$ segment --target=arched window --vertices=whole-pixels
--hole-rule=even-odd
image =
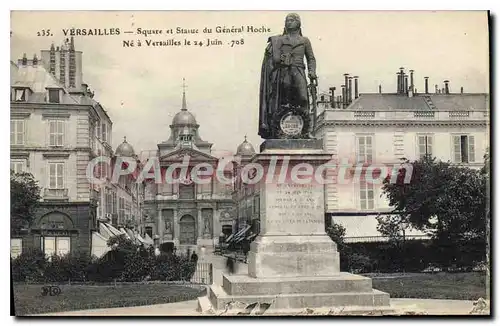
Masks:
[[[190,215],[186,215],[182,216],[179,222],[180,226],[179,243],[182,244],[196,244],[196,226],[194,217]]]
[[[52,212],[43,216],[39,221],[37,225],[42,231],[41,242],[41,249],[49,258],[53,255],[65,255],[71,252],[71,238],[68,233],[64,232],[73,229],[74,225],[71,219],[66,214],[59,212]]]
[[[69,217],[65,214],[60,212],[54,212],[47,214],[41,218],[37,226],[41,229],[62,230],[66,230],[73,229],[73,223]]]

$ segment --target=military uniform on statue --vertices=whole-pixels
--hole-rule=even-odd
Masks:
[[[199,310],[205,311],[211,308],[215,311],[225,310],[231,303],[238,302],[248,304],[258,303],[270,313],[290,314],[302,311],[306,308],[325,309],[340,308],[345,313],[363,313],[369,311],[390,311],[388,294],[373,289],[371,279],[340,271],[340,261],[337,246],[326,233],[324,216],[325,208],[324,198],[325,194],[324,184],[315,177],[320,167],[331,159],[331,155],[323,149],[323,140],[314,138],[316,110],[316,64],[310,40],[302,35],[300,17],[296,14],[290,14],[286,17],[284,34],[270,37],[265,52],[261,75],[259,122],[259,135],[266,140],[261,145],[260,152],[252,157],[251,162],[263,167],[264,175],[255,185],[260,201],[260,233],[250,245],[248,256],[248,273],[235,275],[223,274],[223,286],[215,284],[209,288],[207,297],[199,298]],[[294,170],[304,164],[312,167],[313,173],[307,183],[297,182],[293,175]],[[304,57],[307,63],[307,77]]]
[[[286,17],[284,34],[270,37],[265,51],[261,74],[259,124],[259,135],[265,139],[288,138],[312,138],[313,125],[310,116],[317,114],[310,109],[316,109],[316,62],[310,40],[306,37],[302,36],[300,18],[297,14],[291,14]],[[308,87],[305,69],[304,58],[306,59],[310,84]],[[285,130],[279,127],[286,125]],[[311,94],[310,99],[309,90]]]

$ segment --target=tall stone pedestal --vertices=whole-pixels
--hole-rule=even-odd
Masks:
[[[241,307],[255,302],[270,304],[266,314],[276,312],[293,314],[306,308],[342,309],[346,313],[360,313],[376,311],[390,311],[389,294],[372,289],[372,279],[339,271],[339,255],[336,244],[326,235],[324,223],[324,185],[321,178],[326,174],[323,164],[330,160],[330,155],[322,150],[322,140],[268,140],[261,145],[261,153],[255,156],[251,162],[263,167],[263,177],[257,182],[260,198],[260,235],[252,242],[248,258],[248,275],[223,275],[223,285],[212,285],[209,289],[207,298],[199,298],[200,310],[206,310],[208,305],[215,311],[224,311],[232,304],[239,303]]]

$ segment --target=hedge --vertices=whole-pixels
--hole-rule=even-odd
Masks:
[[[181,256],[170,253],[162,253],[157,257],[152,250],[140,249],[132,252],[119,249],[115,249],[110,251],[100,259],[92,258],[85,255],[71,254],[60,256],[47,257],[39,250],[26,251],[11,261],[13,282],[43,283],[48,282],[107,282],[118,281],[122,282],[151,281],[189,281],[195,272],[197,262],[191,262],[187,256]]]
[[[478,241],[470,241],[459,244],[451,244],[437,243],[430,240],[425,241],[419,240],[408,240],[403,243],[378,242],[370,243],[354,243],[344,244],[339,247],[341,270],[345,270],[360,273],[367,273],[378,272],[382,273],[405,272],[421,272],[429,268],[438,268],[444,271],[460,270],[465,271],[471,270],[485,260],[485,247],[484,242]]]

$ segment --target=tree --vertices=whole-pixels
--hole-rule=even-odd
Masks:
[[[33,220],[35,211],[39,204],[40,196],[40,190],[38,183],[30,173],[15,173],[11,170],[10,178],[11,184],[11,233],[19,233],[21,229],[29,226]]]
[[[486,216],[486,299],[489,300],[490,298],[490,234],[491,204],[491,192],[490,173],[491,165],[490,158],[489,147],[488,147],[484,156],[484,165],[481,170],[481,174],[483,175],[486,180],[486,187],[487,187],[486,191],[487,195]]]
[[[328,226],[327,233],[330,237],[337,245],[337,247],[340,247],[344,245],[344,239],[346,231],[345,227],[340,224],[334,223],[333,222],[329,228]]]
[[[412,169],[401,168],[394,183],[389,175],[384,181],[382,189],[393,209],[390,215],[379,217],[379,231],[388,236],[392,235],[401,227],[401,223],[407,223],[413,227],[430,234],[436,244],[446,244],[452,252],[440,254],[450,261],[461,258],[461,252],[464,246],[468,246],[470,243],[484,241],[486,228],[486,177],[482,172],[465,167],[456,166],[448,162],[437,161],[428,155],[416,161],[412,162],[406,161],[406,167],[412,166]],[[409,184],[403,181],[407,171],[412,173]]]

